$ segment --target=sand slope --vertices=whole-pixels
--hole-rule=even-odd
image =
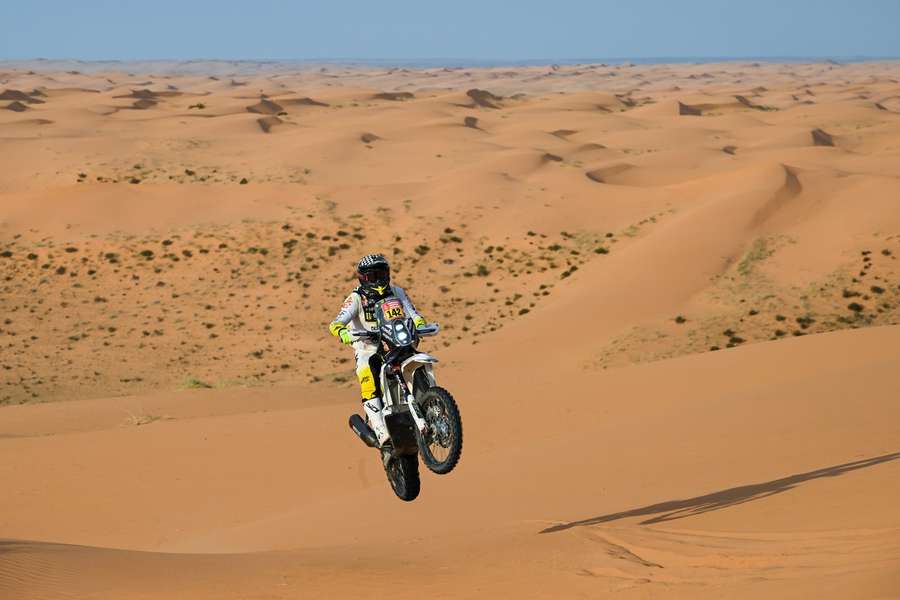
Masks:
[[[154,555],[34,542],[6,542],[0,565],[5,590],[50,597],[113,590],[118,597],[187,592],[202,597],[239,597],[256,589],[285,598],[351,593],[360,574],[372,582],[377,597],[386,597],[393,578],[406,580],[410,589],[391,592],[409,598],[432,586],[466,596],[534,592],[537,596],[608,591],[692,597],[701,588],[719,597],[762,595],[852,597],[895,591],[900,563],[898,453],[896,352],[900,344],[898,328],[880,328],[751,347],[593,375],[536,376],[530,385],[561,393],[546,409],[502,428],[517,400],[494,393],[502,384],[476,385],[450,367],[442,374],[464,402],[469,436],[465,466],[449,478],[426,477],[423,496],[411,506],[389,498],[373,456],[343,429],[344,406],[287,408],[257,415],[199,416],[130,427],[4,439],[1,444],[22,463],[4,465],[3,480],[13,482],[3,502],[3,528],[10,536],[155,551]],[[56,574],[53,580],[37,575],[49,565]],[[391,548],[392,561],[379,558],[383,547]],[[187,555],[158,553],[172,550],[204,553]],[[582,392],[594,387],[600,398]],[[266,395],[277,403],[278,390]]]
[[[890,99],[900,94],[896,64],[735,65],[578,66],[481,69],[381,70],[330,66],[300,70],[248,64],[153,65],[153,71],[7,68],[0,78],[0,97],[26,108],[0,113],[0,405],[0,482],[0,598],[253,598],[376,597],[742,597],[888,598],[900,594],[900,407],[900,204],[900,117]],[[421,498],[408,505],[393,498],[376,457],[346,429],[347,415],[358,408],[351,357],[324,329],[352,284],[353,262],[371,251],[383,251],[424,314],[445,327],[428,346],[441,360],[439,378],[460,400],[467,442],[459,469],[447,478],[424,474]]]

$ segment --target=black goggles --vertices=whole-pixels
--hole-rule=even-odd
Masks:
[[[380,283],[388,281],[390,276],[389,268],[374,268],[372,269],[368,269],[359,273],[360,278],[367,283]]]

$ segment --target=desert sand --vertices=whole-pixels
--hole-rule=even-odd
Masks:
[[[900,64],[852,64],[573,65],[538,67],[395,69],[366,67],[229,64],[0,64],[0,332],[0,598],[419,598],[521,597],[526,598],[898,598],[900,592]],[[351,354],[327,334],[327,325],[353,284],[358,256],[377,250],[391,258],[395,279],[444,332],[423,346],[439,358],[438,378],[459,400],[466,443],[458,470],[443,478],[423,471],[422,495],[410,505],[394,498],[377,457],[347,430],[346,417],[360,407]]]

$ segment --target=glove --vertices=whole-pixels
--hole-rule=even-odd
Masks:
[[[344,345],[348,345],[353,343],[353,339],[350,333],[347,329],[340,329],[338,336]]]
[[[421,329],[425,327],[427,323],[425,319],[423,317],[419,316],[414,319],[414,323],[417,330]]]

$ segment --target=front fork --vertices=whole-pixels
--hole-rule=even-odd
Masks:
[[[409,407],[409,411],[416,425],[419,432],[424,435],[427,431],[428,427],[427,423],[424,418],[420,415],[418,406],[413,395],[407,392],[406,400]]]
[[[398,375],[397,387],[396,388],[397,393],[405,395],[405,401],[408,406],[409,412],[416,426],[417,432],[421,438],[428,432],[428,424],[421,414],[415,398],[401,375]],[[386,365],[382,371],[383,393],[393,393],[386,390],[391,389],[388,385],[389,379],[385,376]]]

